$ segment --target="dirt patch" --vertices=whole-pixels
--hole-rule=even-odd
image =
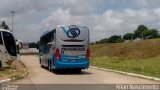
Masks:
[[[25,73],[26,72],[27,72],[25,67],[23,63],[21,61],[17,60],[15,61],[14,61],[13,65],[11,67],[3,68],[0,69],[0,80],[4,80],[10,78],[14,79],[12,78],[17,79],[23,78],[20,76]]]

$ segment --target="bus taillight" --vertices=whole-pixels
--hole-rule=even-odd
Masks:
[[[56,59],[59,60],[60,60],[60,53],[59,49],[56,49]]]
[[[88,48],[86,54],[86,59],[89,60],[90,56],[90,50]]]

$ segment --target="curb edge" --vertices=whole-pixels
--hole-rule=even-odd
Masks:
[[[6,83],[9,82],[16,80],[18,80],[14,77],[6,79],[3,80],[0,80],[0,84]],[[28,73],[26,68],[25,67],[25,72],[19,76],[22,78],[25,77]]]
[[[108,69],[95,67],[93,66],[88,66],[91,68],[100,70],[107,71],[111,72],[118,73],[131,76],[142,78],[156,81],[160,81],[160,78],[157,78],[143,75],[131,73],[129,73],[121,71]]]

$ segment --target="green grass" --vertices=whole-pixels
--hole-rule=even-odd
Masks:
[[[141,74],[143,75],[156,77],[160,78],[160,39],[152,39],[148,40],[143,40],[134,42],[120,43],[116,43],[108,44],[110,43],[105,44],[91,45],[91,59],[90,61],[92,66],[96,66],[98,67],[110,69],[123,71],[126,72]]]
[[[151,58],[145,59],[138,59],[128,58],[112,57],[102,56],[104,57],[99,57],[91,58],[90,62],[92,66],[94,66],[104,68],[116,70],[127,72],[141,74],[143,75],[156,77],[160,78],[160,56],[158,57]]]

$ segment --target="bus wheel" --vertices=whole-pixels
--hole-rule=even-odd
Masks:
[[[77,69],[76,70],[77,73],[81,73],[81,69],[79,68]]]
[[[41,63],[41,59],[39,59],[40,65]]]
[[[51,65],[51,61],[49,59],[48,62],[48,70],[51,71],[52,71]]]
[[[41,62],[41,58],[40,60],[40,64],[43,69],[44,67]]]
[[[2,68],[2,64],[0,60],[0,68]]]

